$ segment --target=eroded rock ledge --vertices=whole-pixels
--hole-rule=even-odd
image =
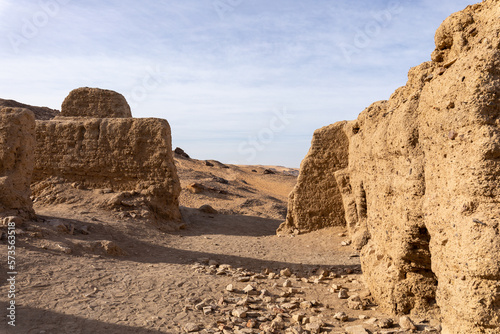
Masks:
[[[439,309],[443,319],[443,333],[500,333],[500,189],[498,185],[500,167],[500,1],[488,0],[452,15],[442,23],[436,34],[436,48],[430,61],[411,69],[406,86],[400,88],[386,101],[376,102],[361,113],[357,119],[341,126],[348,141],[332,148],[330,139],[325,141],[318,147],[313,147],[303,163],[298,184],[291,197],[286,229],[305,231],[336,224],[343,218],[328,216],[341,205],[346,224],[356,244],[361,250],[361,261],[365,279],[374,297],[385,310],[395,313],[423,313]],[[333,156],[348,148],[347,167],[334,169],[329,163]],[[324,129],[321,138],[338,137],[339,124]],[[336,188],[318,192],[311,198],[308,194],[325,186]],[[332,194],[341,193],[342,200]],[[314,144],[320,138],[315,134]]]
[[[162,229],[171,230],[179,226],[181,219],[179,204],[180,185],[173,159],[170,126],[166,120],[153,118],[140,119],[132,118],[126,100],[118,93],[96,89],[83,88],[72,91],[63,104],[61,115],[52,120],[44,121],[36,121],[36,157],[32,188],[37,201],[48,204],[59,204],[53,201],[65,200],[53,195],[61,184],[70,184],[79,189],[99,191],[108,196],[95,196],[100,199],[99,206],[120,211],[132,211],[138,215],[158,222]],[[78,107],[72,111],[68,111],[68,104]],[[90,101],[85,101],[91,95]]]

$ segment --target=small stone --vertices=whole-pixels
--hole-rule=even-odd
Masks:
[[[246,327],[249,328],[253,328],[257,327],[257,321],[255,319],[251,319],[246,323]]]
[[[304,314],[300,314],[300,313],[298,314],[293,314],[292,316],[292,320],[298,323],[300,323],[304,317]]]
[[[286,310],[290,310],[298,308],[298,304],[296,303],[285,303],[281,305],[282,308]]]
[[[394,323],[393,319],[387,318],[385,319],[381,319],[377,321],[377,323],[378,327],[383,328],[390,328],[392,327]]]
[[[301,334],[305,333],[301,326],[297,325],[297,326],[287,328],[285,333],[288,334]]]
[[[272,303],[273,301],[273,297],[269,296],[265,296],[267,297],[262,298],[263,302],[266,303]]]
[[[364,308],[363,302],[359,296],[360,295],[354,295],[348,298],[348,306],[350,309],[357,310],[363,310]]]
[[[203,310],[204,315],[208,315],[208,314],[212,313],[213,310],[211,306],[205,306],[207,307],[203,307],[202,311]]]
[[[334,315],[334,319],[340,320],[340,321],[344,322],[348,321],[349,318],[348,317],[346,313],[342,312],[339,312]]]
[[[271,328],[275,330],[279,330],[284,328],[285,324],[283,318],[281,316],[277,316],[271,323]]]
[[[315,322],[313,323],[309,323],[305,325],[305,329],[309,331],[312,334],[319,334],[321,330],[321,324],[319,323],[315,323]]]
[[[345,240],[347,241],[342,241],[341,244],[341,246],[349,246],[351,244],[351,240]]]
[[[312,302],[308,301],[304,301],[300,303],[300,308],[305,309],[311,309],[313,306]]]
[[[358,326],[354,326],[348,327],[345,328],[345,332],[349,334],[369,334],[369,333],[363,326],[359,325]]]
[[[247,311],[245,309],[241,308],[236,308],[238,309],[234,309],[231,314],[235,317],[240,318],[246,318],[247,316]]]
[[[292,282],[288,279],[284,281],[283,286],[284,287],[290,287],[292,286]]]
[[[189,333],[194,332],[196,332],[200,330],[200,326],[194,323],[186,323],[183,328],[185,332]]]
[[[218,214],[218,211],[211,206],[206,204],[199,207],[198,210],[204,213],[211,214]]]
[[[243,277],[238,277],[237,280],[239,282],[248,282],[250,281],[250,277],[245,276]]]
[[[342,288],[342,289],[339,290],[338,297],[340,299],[345,299],[349,298],[348,293],[348,291],[347,290]]]
[[[266,296],[270,296],[270,292],[268,290],[265,289],[261,290],[260,296],[262,297],[262,298]]]
[[[320,269],[317,273],[319,278],[325,278],[329,276],[330,275],[330,271],[326,269]]]
[[[399,324],[402,329],[409,330],[416,330],[417,328],[415,324],[411,318],[407,316],[402,316],[399,321]]]
[[[206,187],[198,183],[191,183],[187,188],[187,190],[194,194],[198,194],[202,192],[206,189]]]
[[[280,274],[281,276],[290,277],[292,274],[289,268],[287,268],[285,269],[280,271]]]
[[[250,292],[255,290],[254,286],[253,286],[249,284],[250,285],[248,285],[242,290],[246,293],[250,293]]]
[[[62,222],[57,220],[58,221],[50,222],[50,226],[54,228],[56,230],[63,233],[68,233],[69,231],[67,226]]]
[[[62,252],[66,254],[70,254],[72,253],[72,249],[69,247],[59,244],[57,244],[57,246]]]
[[[364,322],[365,324],[374,326],[377,323],[378,319],[379,318],[372,317],[370,318]]]
[[[244,299],[240,299],[236,304],[238,306],[247,306],[248,304],[248,298],[242,298]]]
[[[432,333],[436,333],[440,332],[440,330],[436,328],[430,326],[426,326],[424,330],[425,332]]]

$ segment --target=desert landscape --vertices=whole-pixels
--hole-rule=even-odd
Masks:
[[[161,333],[238,334],[245,333],[326,334],[391,334],[395,333],[500,334],[500,196],[498,184],[500,169],[500,0],[486,0],[449,16],[437,30],[431,60],[409,70],[407,84],[395,91],[387,101],[377,101],[361,112],[356,120],[337,122],[314,131],[309,151],[299,169],[281,166],[239,165],[213,160],[201,160],[173,144],[169,121],[158,118],[134,118],[126,98],[116,91],[85,87],[71,90],[58,110],[0,98],[0,251],[5,260],[0,261],[0,332],[7,333],[47,334],[52,333]]]

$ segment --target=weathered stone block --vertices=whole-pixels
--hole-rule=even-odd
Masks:
[[[331,177],[336,171],[346,168],[348,163],[348,138],[344,131],[347,122],[338,122],[315,131],[310,150],[301,164],[300,173],[297,184],[289,197],[287,220],[280,227],[278,232],[291,232],[296,229],[302,232],[308,232],[330,226],[345,226],[344,210],[342,199],[336,180]]]
[[[34,165],[35,131],[35,121],[34,114],[29,110],[17,108],[4,108],[0,110],[0,214],[2,217],[11,216],[19,216],[25,219],[34,218],[34,213],[30,196],[30,183]]]
[[[84,87],[72,90],[62,103],[61,112],[59,117],[80,117],[103,118],[132,118],[131,110],[124,96],[114,91],[95,88]]]
[[[49,121],[37,121],[36,130],[37,145],[36,150],[36,160],[33,181],[38,182],[56,177],[67,183],[77,183],[84,188],[97,189],[110,189],[114,191],[130,191],[132,196],[140,195],[145,204],[160,220],[180,221],[179,202],[180,185],[172,155],[170,126],[166,120],[151,118],[144,119],[120,118],[57,118]],[[114,202],[127,202],[126,198],[116,198]]]

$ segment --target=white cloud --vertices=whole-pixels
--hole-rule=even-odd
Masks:
[[[225,160],[238,160],[235,149],[242,140],[262,129],[273,108],[287,107],[298,115],[295,121],[257,156],[255,163],[298,165],[307,150],[314,129],[344,119],[353,119],[364,108],[374,101],[388,98],[394,89],[405,84],[407,69],[429,59],[433,46],[433,32],[446,16],[465,7],[470,1],[443,1],[437,4],[428,0],[413,2],[401,0],[402,10],[378,27],[362,47],[356,44],[356,34],[373,27],[374,17],[388,9],[387,1],[335,1],[319,0],[313,3],[284,1],[243,1],[221,19],[210,1],[188,0],[181,2],[150,0],[140,2],[128,0],[68,2],[31,38],[14,53],[6,37],[10,33],[21,31],[24,23],[40,10],[38,2],[20,0],[6,9],[9,2],[0,0],[0,52],[1,59],[0,88],[4,98],[11,98],[27,103],[58,108],[66,95],[72,89],[83,85],[117,90],[126,96],[133,107],[134,117],[166,117],[172,125],[174,144],[185,147],[192,156]],[[349,61],[338,46],[342,43],[356,46],[358,50]]]

